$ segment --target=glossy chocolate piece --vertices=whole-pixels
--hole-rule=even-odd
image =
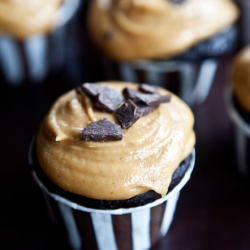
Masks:
[[[147,84],[140,84],[138,90],[142,92],[154,94],[152,93],[159,93],[158,87],[149,85]]]
[[[106,90],[105,90],[99,94],[94,102],[95,107],[103,111],[109,112],[113,112],[116,108],[123,100],[123,96],[118,92],[114,90],[110,89]]]
[[[110,89],[106,86],[93,83],[83,83],[80,87],[88,96],[93,97],[97,97],[100,93],[104,91],[108,91]]]
[[[122,93],[123,93],[123,94],[126,99],[129,99],[133,100],[135,99],[137,94],[142,93],[139,91],[134,89],[126,88],[125,88]]]
[[[123,129],[126,129],[132,126],[139,118],[143,116],[143,112],[142,111],[133,101],[129,99],[130,100],[125,101],[125,103],[114,112],[115,115],[119,121]]]
[[[161,105],[159,104],[170,102],[171,96],[169,95],[150,94],[137,94],[136,97],[138,100],[146,104],[147,105],[153,107]]]
[[[83,132],[82,133],[82,140],[87,141],[103,142],[121,140],[123,137],[120,125],[118,125],[104,118],[105,119],[95,122],[91,123],[88,127],[84,128]]]

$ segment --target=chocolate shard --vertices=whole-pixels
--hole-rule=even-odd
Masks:
[[[109,112],[113,112],[116,108],[119,105],[124,101],[123,97],[120,93],[115,90],[109,89],[109,88],[100,93],[94,103],[95,107],[103,111]]]
[[[93,102],[95,106],[95,107],[103,111],[109,112],[113,112],[118,105],[123,102],[123,98],[122,94],[115,90],[103,85],[92,83],[85,83],[81,85],[81,89],[90,97]]]
[[[137,94],[136,97],[138,100],[148,105],[149,106],[158,106],[163,103],[166,103],[170,101],[170,97],[171,97],[170,95],[166,95],[152,94],[148,94],[144,93],[146,94]]]
[[[125,98],[127,99],[131,99],[131,100],[135,99],[137,94],[142,93],[139,91],[134,89],[126,88],[128,87],[124,88],[122,92]]]
[[[151,93],[151,94],[155,93],[159,93],[159,91],[157,87],[156,86],[152,86],[147,84],[140,84],[138,88],[139,91],[147,93]]]
[[[110,141],[114,141],[121,140],[123,137],[122,133],[121,126],[110,121],[105,118],[102,120],[100,120],[92,123],[87,127],[83,129],[81,139],[85,141],[105,142]]]
[[[128,101],[127,99],[123,105],[122,105],[117,109],[116,109],[114,113],[120,123],[122,128],[126,129],[132,126],[139,118],[143,116],[143,112],[132,100],[128,99]]]
[[[91,97],[97,97],[101,92],[109,90],[110,89],[106,86],[93,83],[83,83],[81,86],[82,90],[88,95]]]
[[[140,110],[142,114],[142,116],[145,116],[157,108],[159,106],[149,106],[141,102],[135,102],[135,104]]]

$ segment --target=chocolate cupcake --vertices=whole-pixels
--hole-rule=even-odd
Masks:
[[[235,129],[235,138],[236,150],[237,162],[239,173],[243,174],[247,174],[249,170],[250,163],[249,154],[250,150],[249,146],[250,138],[250,79],[249,81],[250,73],[250,46],[248,45],[239,52],[235,57],[233,61],[232,66],[231,84],[227,90],[227,102],[228,112],[231,119],[234,125]]]
[[[80,0],[75,0],[71,1],[67,0],[41,1],[14,1],[9,0],[0,2],[0,68],[5,78],[6,82],[12,85],[18,85],[25,81],[34,82],[41,82],[49,73],[59,71],[66,62],[67,53],[70,40],[69,30],[71,29],[73,24],[72,20],[76,13],[80,4]]]
[[[143,82],[164,87],[174,92],[190,104],[204,101],[211,86],[218,62],[218,58],[231,52],[236,44],[237,30],[234,24],[237,19],[239,12],[235,4],[229,0],[218,1],[214,0],[201,1],[197,0],[171,1],[160,0],[154,1],[136,1],[132,0],[118,1],[107,1],[95,0],[90,3],[88,21],[89,33],[98,48],[109,60],[104,60],[108,63],[106,71],[111,71],[109,79],[121,79],[136,82]]]
[[[98,84],[84,84],[60,97],[54,104],[42,123],[30,152],[30,159],[33,176],[43,191],[51,207],[59,210],[66,229],[71,247],[79,249],[83,247],[94,249],[90,239],[96,239],[92,243],[100,250],[104,245],[110,249],[120,249],[121,245],[127,249],[148,249],[166,234],[172,221],[177,201],[181,189],[189,179],[194,166],[195,157],[194,148],[195,138],[193,130],[194,119],[192,113],[186,104],[173,94],[160,88],[154,88],[145,84],[140,85],[124,82],[103,82]],[[126,244],[120,239],[121,234],[127,239]],[[91,236],[86,240],[86,233],[88,229]],[[91,223],[84,226],[83,220]],[[53,213],[54,219],[57,213]]]

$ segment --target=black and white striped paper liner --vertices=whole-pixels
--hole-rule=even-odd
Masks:
[[[165,202],[156,206],[135,212],[120,215],[96,213],[91,213],[73,209],[73,208],[63,203],[54,200],[49,196],[45,195],[49,208],[52,213],[53,220],[56,224],[60,220],[59,224],[63,226],[67,236],[70,246],[74,249],[98,249],[102,250],[129,249],[139,250],[148,249],[153,245],[154,245],[164,236],[165,236],[172,222],[176,206],[179,196],[179,192],[176,192]],[[55,219],[55,212],[59,212],[60,216]]]
[[[117,64],[104,59],[103,58],[104,70],[109,80],[110,79],[117,79],[117,77],[124,81],[140,83],[146,83],[163,87],[173,92],[179,96],[187,103],[190,105],[199,104],[203,103],[206,99],[210,91],[217,70],[218,64],[217,59],[207,59],[200,62],[176,61],[139,61],[132,63],[121,63]],[[176,73],[179,80],[171,80],[171,74]]]
[[[70,22],[75,15],[80,5],[80,0],[65,0],[63,4],[56,14],[57,16],[56,21],[51,32],[47,34],[39,34],[33,35],[22,41],[19,41],[9,36],[4,35],[0,35],[0,65],[7,82],[12,85],[17,85],[26,80],[33,82],[40,82],[46,77],[49,70],[59,70],[65,62],[68,43],[70,37],[68,34],[69,24],[74,25]]]
[[[250,125],[243,119],[234,106],[233,101],[232,89],[230,86],[226,86],[225,91],[225,100],[228,113],[231,120],[234,126],[234,138],[236,150],[236,156],[237,162],[238,172],[243,175],[247,174],[249,171],[250,162],[248,158],[248,157],[250,150]]]
[[[63,227],[69,243],[72,249],[94,249],[105,250],[128,249],[139,250],[148,249],[159,241],[162,237],[166,235],[173,219],[180,191],[190,178],[192,172],[194,167],[195,159],[195,150],[192,151],[193,156],[189,167],[181,181],[176,187],[163,198],[146,205],[134,208],[109,210],[94,209],[82,206],[50,191],[46,188],[37,175],[35,171],[32,171],[32,176],[43,192],[44,196],[52,222]],[[30,147],[29,157],[29,161],[32,166],[32,150]]]

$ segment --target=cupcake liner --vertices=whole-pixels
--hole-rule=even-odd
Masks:
[[[243,175],[247,174],[249,171],[248,169],[250,165],[250,161],[249,161],[248,157],[250,150],[249,146],[250,144],[250,124],[247,123],[241,116],[235,107],[233,103],[233,98],[232,91],[231,87],[227,86],[225,91],[226,103],[227,110],[230,118],[234,126],[234,138],[236,150],[236,156],[238,172]]]
[[[181,97],[184,101],[190,105],[194,105],[196,103],[201,104],[206,100],[213,82],[216,72],[218,64],[217,59],[207,59],[200,62],[179,61],[139,61],[132,63],[125,63],[115,64],[104,59],[104,70],[109,79],[119,79],[124,81],[146,83],[160,86],[169,90]]]
[[[68,34],[69,25],[73,25],[73,22],[70,22],[75,15],[80,5],[80,0],[65,0],[61,7],[56,14],[57,16],[56,21],[54,24],[52,31],[47,34],[35,34],[23,40],[18,40],[13,37],[5,35],[0,35],[0,66],[2,69],[6,81],[11,85],[19,85],[22,81],[40,82],[45,78],[50,70],[57,70],[62,67],[66,60],[67,47],[70,37]]]
[[[8,37],[4,37],[0,36],[0,57],[1,67],[3,71],[8,82],[10,82],[14,85],[18,83],[21,79],[23,79],[25,74],[22,61],[22,55],[21,51],[20,51],[17,43],[12,39]]]
[[[125,249],[136,249],[134,250],[148,249],[159,241],[167,232],[172,222],[177,203],[180,193],[180,191],[189,179],[193,170],[195,161],[195,150],[192,151],[193,156],[189,167],[184,176],[178,185],[164,197],[145,205],[132,208],[123,208],[106,210],[89,208],[78,204],[72,200],[67,199],[47,188],[39,178],[35,170],[32,170],[31,174],[43,193],[48,209],[51,218],[57,227],[61,228],[67,236],[69,244],[73,249],[98,249],[102,250]],[[32,143],[29,154],[29,164],[33,165],[32,152]]]

